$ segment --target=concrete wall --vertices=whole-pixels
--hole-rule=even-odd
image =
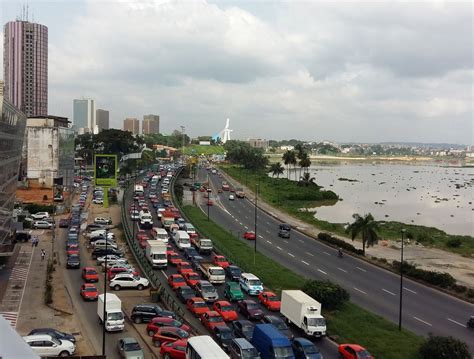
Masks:
[[[59,157],[59,135],[58,128],[44,127],[27,127],[27,139],[28,143],[27,150],[27,175],[28,179],[38,180],[40,185],[47,188],[52,188],[53,184],[53,178],[58,177]]]

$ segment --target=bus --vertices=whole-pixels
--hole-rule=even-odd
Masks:
[[[143,186],[141,185],[135,185],[134,190],[135,195],[139,196],[143,196],[144,194]]]
[[[186,359],[229,359],[229,357],[210,336],[205,335],[201,336],[195,336],[188,339],[186,350]]]

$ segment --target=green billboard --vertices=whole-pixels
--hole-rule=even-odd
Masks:
[[[117,155],[98,154],[94,156],[94,170],[95,184],[96,186],[113,187],[117,186]]]

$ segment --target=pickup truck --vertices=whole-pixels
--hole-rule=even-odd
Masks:
[[[212,240],[204,238],[199,238],[195,240],[194,241],[197,251],[201,254],[209,254],[211,253],[213,249],[213,245]]]
[[[235,196],[238,198],[245,198],[245,192],[241,190],[237,190],[235,193]]]
[[[202,261],[198,264],[197,268],[200,272],[201,271],[204,276],[210,283],[221,284],[225,282],[225,272],[223,268],[215,265],[211,262],[207,261]]]

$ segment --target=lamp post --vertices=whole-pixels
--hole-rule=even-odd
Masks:
[[[184,147],[185,139],[184,135],[185,127],[181,125],[180,128],[181,128],[182,138],[182,156],[184,160]]]
[[[406,230],[402,228],[401,233],[401,239],[402,237],[401,246],[401,252],[400,273],[400,279],[399,308],[399,331],[401,331],[402,326],[402,317],[403,287],[403,264],[404,258],[403,260],[404,254],[404,237]]]
[[[210,202],[209,202],[211,198],[211,192],[208,190],[210,189],[209,174],[207,174],[207,176],[208,188],[206,190],[208,195],[207,202],[207,219],[209,222],[210,218]]]
[[[106,353],[105,355],[106,327],[107,314],[106,309],[106,304],[107,282],[107,272],[108,244],[108,233],[107,228],[106,226],[105,233],[105,259],[104,263],[105,267],[104,274],[104,288],[103,315],[102,342],[102,356],[104,356],[105,358]]]
[[[255,236],[254,247],[254,266],[256,262],[257,243],[257,208],[258,193],[259,185],[257,182],[256,186],[255,195],[255,222],[254,229]]]

